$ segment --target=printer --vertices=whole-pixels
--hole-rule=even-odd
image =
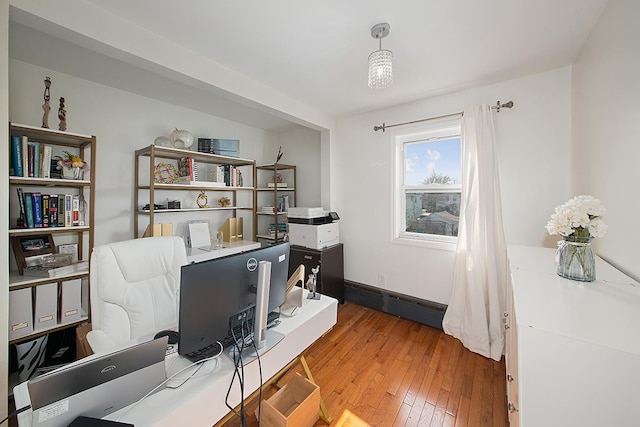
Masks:
[[[322,249],[339,243],[339,225],[337,221],[339,217],[336,212],[329,212],[320,207],[290,207],[288,211],[289,235],[290,244],[313,249]]]

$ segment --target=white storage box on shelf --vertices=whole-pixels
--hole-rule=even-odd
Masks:
[[[57,300],[58,288],[58,283],[50,283],[37,286],[34,289],[34,293],[35,301],[33,311],[34,309],[34,319],[33,328],[34,332],[48,329],[57,325],[58,318],[57,314],[58,308]]]
[[[9,328],[9,339],[11,340],[20,338],[33,333],[33,319],[32,296],[32,290],[29,288],[25,288],[9,292],[9,319],[10,323]]]

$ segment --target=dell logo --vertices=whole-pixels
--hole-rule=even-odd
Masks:
[[[117,368],[116,367],[115,365],[111,365],[102,369],[101,372],[103,374],[113,370]]]
[[[255,258],[251,258],[248,260],[246,265],[248,270],[252,272],[257,269],[258,264],[257,260]]]

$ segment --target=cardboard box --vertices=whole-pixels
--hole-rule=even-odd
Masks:
[[[58,321],[58,315],[57,310],[58,306],[57,302],[58,292],[58,283],[51,283],[37,286],[33,288],[34,306],[34,331],[39,331],[51,328],[57,325]]]
[[[24,289],[14,290],[9,292],[9,340],[20,338],[33,333],[33,319],[32,296],[32,291],[29,287]]]
[[[314,249],[322,249],[339,243],[339,225],[338,221],[333,223],[316,225],[289,223],[289,239],[291,245],[296,245]]]
[[[320,390],[318,386],[302,376],[296,373],[290,382],[268,399],[262,402],[261,415],[261,425],[267,427],[312,427],[319,418],[320,398]]]

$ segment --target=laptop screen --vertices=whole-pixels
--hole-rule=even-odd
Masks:
[[[166,380],[164,362],[167,344],[167,336],[110,353],[86,359],[27,381],[33,414],[31,426],[46,427],[66,426],[80,415],[101,418],[117,410],[134,403]]]

